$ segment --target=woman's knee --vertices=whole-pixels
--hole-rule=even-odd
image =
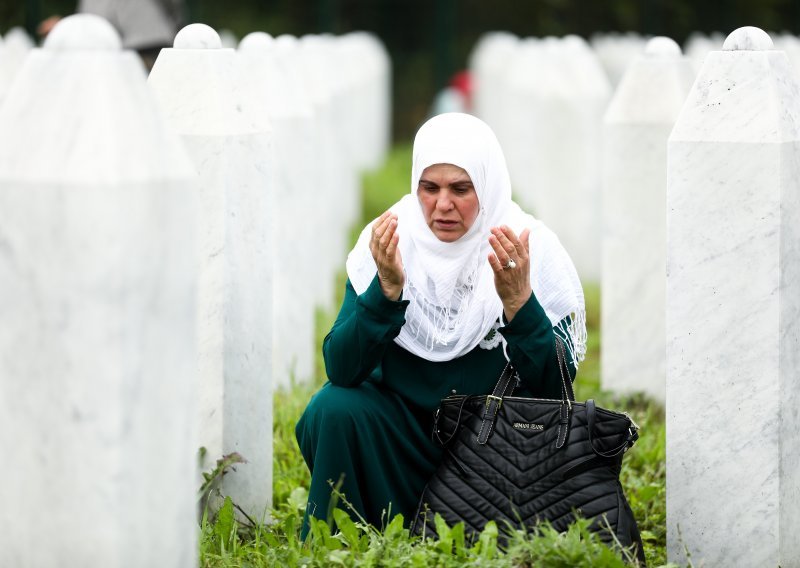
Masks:
[[[374,393],[368,392],[364,385],[354,388],[340,387],[328,383],[314,395],[307,406],[296,428],[296,434],[299,441],[309,427],[318,433],[335,431],[342,432],[354,431],[364,418],[374,414],[376,403]]]
[[[361,416],[371,411],[372,402],[371,397],[365,395],[367,387],[361,386],[353,388],[343,387],[327,384],[313,396],[306,409],[306,413],[310,413],[314,416],[327,420],[348,420],[357,419]]]

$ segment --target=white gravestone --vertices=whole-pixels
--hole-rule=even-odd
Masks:
[[[707,54],[721,49],[725,38],[721,33],[715,32],[708,36],[698,32],[693,32],[686,41],[684,47],[684,54],[691,60],[696,71],[699,71]]]
[[[221,47],[226,48],[236,49],[239,41],[236,35],[232,30],[223,28],[219,30],[218,35],[220,37]]]
[[[23,28],[15,27],[7,31],[4,39],[0,44],[0,103],[11,86],[17,73],[28,54],[34,47],[33,42]]]
[[[182,568],[196,564],[196,451],[192,446],[196,415],[194,221],[193,169],[177,136],[168,129],[146,84],[144,70],[136,53],[120,50],[121,41],[111,25],[95,15],[78,15],[63,19],[49,36],[43,48],[32,50],[0,112],[0,381],[0,445],[5,466],[0,474],[0,541],[0,565],[19,568],[70,566],[97,568],[157,566]]]
[[[616,87],[620,82],[630,64],[640,56],[645,48],[646,39],[635,33],[620,34],[615,32],[607,34],[596,34],[592,36],[590,42],[612,85]]]
[[[554,130],[560,143],[558,151],[546,165],[552,181],[539,186],[541,217],[555,231],[575,262],[582,280],[600,282],[601,262],[601,201],[602,119],[612,93],[610,82],[597,57],[584,40],[577,36],[566,36],[556,54],[568,75],[570,90],[566,99],[560,102],[568,105],[569,111],[562,114],[562,125]]]
[[[685,544],[695,561],[708,566],[800,566],[800,389],[800,133],[800,90],[784,53],[773,50],[769,36],[757,28],[739,28],[726,39],[722,50],[709,53],[669,139],[667,215],[667,499],[668,557],[681,563]]]
[[[602,383],[604,388],[619,392],[642,391],[664,403],[665,397],[665,373],[666,213],[666,190],[667,140],[694,80],[694,70],[689,60],[681,55],[680,47],[670,38],[657,37],[649,40],[644,54],[635,59],[621,81],[604,117],[603,220],[602,322]]]
[[[351,43],[357,43],[365,59],[362,85],[368,92],[367,98],[364,102],[365,108],[359,112],[367,122],[365,125],[368,129],[363,137],[365,159],[362,165],[369,170],[377,169],[383,164],[391,145],[391,60],[385,47],[378,37],[371,33],[362,31],[349,33],[345,38]]]
[[[387,150],[387,142],[390,107],[386,105],[389,85],[389,61],[382,43],[374,36],[364,32],[354,32],[337,38],[337,57],[339,69],[347,78],[350,121],[355,128],[345,128],[352,138],[351,143],[356,150],[355,164],[359,172],[377,168],[383,163]],[[357,201],[357,222],[361,219],[360,200],[360,193],[356,191]]]
[[[796,77],[800,78],[800,39],[796,36],[786,33],[784,33],[777,37],[773,36],[775,48],[786,52],[786,54],[795,73]]]
[[[4,68],[4,61],[7,61],[6,49],[3,38],[0,35],[0,104],[1,104],[8,90],[13,79],[8,77],[8,73]]]
[[[359,140],[366,133],[359,126],[358,116],[364,109],[354,105],[359,101],[354,92],[353,69],[364,66],[348,58],[341,48],[342,38],[327,35],[307,36],[301,39],[301,46],[307,46],[312,53],[317,52],[317,60],[320,64],[320,75],[328,84],[333,95],[334,121],[333,133],[341,172],[342,190],[336,194],[335,200],[342,209],[342,228],[340,232],[342,239],[338,260],[339,264],[334,265],[332,275],[336,274],[344,262],[349,249],[349,234],[352,227],[361,222],[361,198],[359,180],[360,170],[363,162],[360,158]]]
[[[540,176],[546,175],[551,152],[558,152],[562,145],[553,142],[553,126],[560,123],[560,101],[565,98],[569,89],[562,68],[551,55],[552,50],[549,46],[558,44],[560,40],[553,38],[526,38],[518,42],[515,50],[509,53],[508,62],[505,66],[496,65],[506,71],[501,82],[506,85],[505,94],[500,93],[503,89],[494,90],[490,100],[497,106],[496,119],[502,126],[504,151],[516,198],[536,215],[541,215],[540,201],[542,188],[546,186]],[[499,55],[511,46],[505,40],[500,46]]]
[[[508,143],[509,117],[513,125],[513,119],[506,103],[508,96],[507,69],[517,53],[520,43],[519,38],[508,32],[490,32],[481,37],[470,55],[469,66],[472,74],[474,113],[492,127],[507,154]]]
[[[343,100],[329,68],[332,63],[328,54],[330,47],[326,40],[318,36],[308,35],[300,38],[298,46],[300,73],[305,89],[310,93],[316,119],[317,155],[316,159],[321,177],[321,181],[315,196],[314,206],[326,213],[318,219],[317,233],[326,237],[318,240],[320,248],[314,260],[319,267],[319,279],[322,289],[320,304],[325,309],[334,309],[334,286],[335,274],[342,267],[346,254],[349,224],[352,220],[353,193],[357,192],[357,179],[339,129],[344,126],[343,117]]]
[[[307,172],[313,159],[305,150],[311,137],[312,117],[309,108],[299,105],[294,93],[289,87],[289,77],[279,62],[274,39],[264,32],[254,32],[241,39],[237,54],[239,81],[249,83],[253,95],[252,112],[262,114],[272,127],[275,151],[275,184],[273,204],[276,235],[292,235],[293,246],[274,246],[273,277],[273,315],[280,332],[273,333],[272,366],[275,387],[290,385],[290,379],[307,380],[312,376],[314,358],[314,294],[312,264],[308,260],[314,256],[314,230],[297,230],[314,211],[308,204],[309,189]]]
[[[305,235],[313,239],[314,258],[322,257],[319,263],[307,262],[303,264],[304,272],[313,288],[314,305],[330,308],[330,299],[333,293],[333,281],[329,271],[329,264],[324,257],[329,254],[327,241],[316,238],[329,223],[330,208],[320,204],[326,197],[322,193],[328,178],[325,171],[325,165],[321,159],[323,140],[320,134],[323,107],[316,103],[312,96],[315,90],[308,87],[298,38],[285,34],[274,39],[278,65],[283,69],[287,81],[285,85],[290,92],[291,97],[311,118],[309,130],[303,135],[304,142],[301,160],[304,164],[302,180],[304,199],[304,222],[316,230]]]
[[[602,118],[611,95],[610,84],[598,60],[584,40],[574,35],[561,39],[525,40],[520,47],[520,53],[508,69],[509,91],[509,105],[517,117],[508,139],[506,151],[512,181],[522,203],[554,230],[574,261],[580,277],[586,281],[600,282],[601,230],[600,198]]]
[[[200,421],[200,446],[208,449],[202,469],[209,470],[222,455],[238,451],[248,462],[223,478],[222,491],[251,516],[261,519],[272,501],[272,396],[271,392],[272,292],[272,215],[273,167],[271,137],[268,125],[259,122],[257,113],[246,113],[248,92],[235,75],[235,50],[222,47],[216,31],[202,24],[191,24],[177,34],[173,48],[162,50],[147,81],[159,99],[173,128],[180,134],[199,173],[198,194],[199,285],[198,290],[198,354]]]
[[[364,144],[369,138],[369,124],[374,118],[369,116],[369,101],[372,83],[365,81],[365,75],[369,70],[369,59],[345,36],[332,37],[322,36],[329,44],[329,48],[325,51],[329,54],[327,67],[338,88],[342,102],[342,110],[339,114],[340,119],[337,131],[347,155],[350,166],[356,175],[365,169],[367,160]],[[358,182],[353,184],[350,196],[352,202],[350,206],[352,217],[348,220],[352,224],[361,221],[361,198]]]

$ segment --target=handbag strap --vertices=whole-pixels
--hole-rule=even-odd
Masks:
[[[503,371],[491,395],[487,395],[485,409],[480,429],[477,438],[478,444],[485,445],[493,429],[496,418],[505,396],[510,396],[513,391],[514,385],[519,379],[518,375],[510,361],[509,361]],[[512,377],[514,380],[512,384]]]
[[[586,400],[586,408],[588,432],[589,441],[592,448],[596,455],[606,458],[614,457],[624,452],[634,444],[639,437],[638,430],[638,426],[629,419],[630,424],[628,430],[628,435],[620,445],[612,449],[605,451],[601,451],[596,448],[594,444],[593,433],[596,416],[596,405],[593,399]]]
[[[586,403],[588,434],[590,444],[596,455],[606,458],[614,457],[625,451],[632,446],[639,437],[638,428],[632,421],[629,427],[627,438],[617,447],[607,451],[601,451],[596,448],[594,444],[593,434],[596,417],[596,405],[594,399],[589,399]],[[562,338],[557,338],[556,345],[562,379],[562,386],[564,395],[574,401],[574,394],[571,380],[565,379],[565,371],[568,378],[569,372],[567,367],[564,347]],[[564,418],[562,406],[562,423]]]
[[[559,368],[562,381],[562,399],[566,401],[574,401],[575,397],[572,382],[566,362],[566,356],[564,344],[564,340],[556,334],[555,340],[555,344]]]
[[[458,432],[461,422],[464,407],[469,397],[463,396],[460,402],[456,418],[456,422],[451,432],[447,436],[445,440],[442,440],[439,421],[441,416],[442,407],[440,406],[436,411],[434,417],[434,426],[432,435],[442,448],[446,447],[453,439]]]
[[[559,414],[559,424],[556,439],[556,448],[560,450],[567,442],[569,437],[572,411],[572,403],[575,399],[571,378],[567,367],[565,350],[563,339],[556,335],[554,340],[560,374],[562,381],[562,402]]]
[[[491,395],[488,395],[481,425],[477,438],[477,443],[484,446],[487,442],[495,424],[498,413],[502,405],[503,398],[512,394],[515,386],[519,381],[519,376],[509,360],[503,371]],[[559,419],[559,428],[556,440],[556,447],[560,448],[564,446],[568,439],[572,408],[571,402],[575,400],[572,384],[566,364],[565,350],[562,339],[556,334],[554,339],[560,374],[562,381],[562,403]]]

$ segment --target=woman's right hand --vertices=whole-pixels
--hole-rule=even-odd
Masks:
[[[400,252],[398,248],[399,236],[396,232],[398,221],[398,216],[390,211],[386,211],[373,224],[370,242],[370,250],[377,266],[377,270],[382,291],[389,300],[396,301],[400,298],[404,284],[404,271]]]

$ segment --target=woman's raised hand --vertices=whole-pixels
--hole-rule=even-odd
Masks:
[[[489,242],[494,252],[489,253],[488,260],[494,272],[496,290],[503,304],[506,320],[511,321],[522,306],[527,302],[531,295],[529,245],[530,229],[524,229],[519,237],[507,226],[492,227]]]
[[[377,266],[377,270],[382,291],[388,299],[395,301],[400,298],[404,284],[404,271],[400,252],[398,248],[399,236],[396,232],[398,221],[397,215],[386,210],[373,224],[370,242],[370,250]]]

